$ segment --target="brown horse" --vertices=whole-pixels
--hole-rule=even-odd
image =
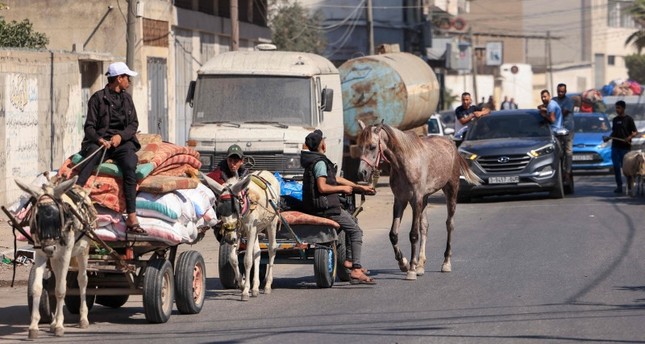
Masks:
[[[387,161],[390,165],[390,186],[395,198],[393,208],[393,220],[390,232],[390,238],[400,270],[407,273],[406,280],[416,280],[417,276],[423,275],[426,258],[425,249],[427,238],[428,224],[424,213],[430,195],[441,189],[445,195],[448,213],[446,222],[447,240],[442,272],[451,272],[451,235],[454,228],[454,218],[461,175],[468,183],[478,184],[482,181],[471,171],[466,162],[458,153],[455,144],[448,139],[440,136],[419,137],[413,133],[406,133],[384,124],[366,126],[360,122],[363,129],[358,139],[358,143],[362,150],[359,174],[366,181],[370,181],[382,162]],[[409,263],[402,253],[398,244],[398,235],[401,219],[407,204],[411,205],[413,212],[413,220],[410,234],[411,248],[411,259]],[[422,237],[419,243],[419,233]]]

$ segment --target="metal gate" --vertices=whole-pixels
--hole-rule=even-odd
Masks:
[[[167,77],[167,70],[166,59],[147,57],[148,93],[148,132],[151,134],[160,134],[163,140],[168,141],[168,122]]]

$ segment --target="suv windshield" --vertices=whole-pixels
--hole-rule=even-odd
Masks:
[[[495,116],[485,116],[478,119],[467,132],[467,140],[479,140],[505,138],[540,137],[546,137],[551,135],[551,129],[539,115],[535,116],[530,114],[513,114],[515,115]]]
[[[310,79],[305,78],[252,76],[229,75],[225,76],[216,75],[200,77],[194,100],[194,123],[217,122],[229,121],[238,123],[267,121],[290,125],[317,125],[312,120],[313,103]]]

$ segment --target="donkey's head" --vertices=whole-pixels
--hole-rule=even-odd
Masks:
[[[16,184],[24,191],[28,193],[37,200],[31,211],[30,228],[31,235],[34,241],[34,248],[39,248],[49,257],[53,256],[56,250],[57,245],[67,245],[63,233],[73,221],[65,210],[66,205],[63,200],[63,195],[74,186],[77,177],[56,184],[51,181],[42,184],[41,188],[34,187],[16,180]]]
[[[362,132],[358,135],[357,143],[361,151],[361,159],[358,170],[359,175],[365,182],[371,182],[372,177],[376,172],[377,174],[382,162],[387,161],[385,157],[384,152],[387,136],[383,129],[383,123],[379,124],[367,126],[361,121],[359,120],[359,125],[362,129]]]
[[[216,213],[222,224],[224,231],[224,239],[231,244],[237,240],[237,233],[240,228],[242,223],[243,211],[245,207],[246,198],[242,196],[244,192],[248,187],[252,177],[248,176],[241,180],[238,180],[232,184],[223,185],[202,173],[201,176],[207,186],[216,194],[217,198]]]

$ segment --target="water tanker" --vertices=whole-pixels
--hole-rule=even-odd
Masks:
[[[352,139],[356,137],[360,131],[358,120],[362,120],[365,124],[372,124],[381,122],[402,130],[408,130],[425,125],[430,116],[435,112],[439,98],[439,84],[434,73],[427,63],[417,56],[401,52],[378,55],[365,56],[349,60],[339,67],[343,104],[344,132],[346,138]]]

